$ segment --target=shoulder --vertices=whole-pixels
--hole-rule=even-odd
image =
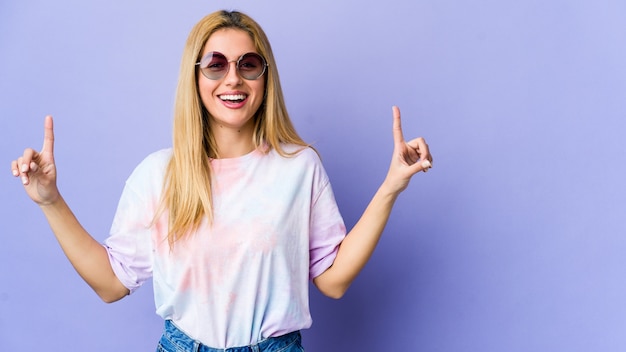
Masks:
[[[288,144],[283,144],[282,147],[283,151],[289,155],[283,157],[279,155],[278,151],[272,150],[271,152],[274,156],[275,159],[281,159],[280,163],[289,170],[283,172],[288,173],[293,172],[297,174],[308,175],[314,180],[324,183],[327,182],[328,177],[319,154],[313,147]]]
[[[284,157],[287,159],[292,159],[295,161],[317,164],[321,164],[321,160],[319,155],[313,147],[309,146],[304,146],[292,144],[281,144],[281,147],[284,152],[290,156]],[[273,150],[272,153],[279,154],[278,151]]]
[[[151,179],[161,182],[164,176],[167,165],[168,164],[172,154],[172,148],[165,148],[167,149],[162,149],[149,154],[136,166],[128,180],[130,182],[137,180],[144,182]]]
[[[160,150],[153,152],[146,156],[142,162],[143,163],[159,163],[157,164],[163,163],[167,164],[167,163],[171,157],[172,153],[172,148],[165,148]]]

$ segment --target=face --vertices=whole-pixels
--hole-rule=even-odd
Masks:
[[[214,80],[208,79],[198,70],[197,76],[199,92],[203,104],[210,114],[210,124],[214,133],[226,128],[246,133],[252,133],[254,128],[253,118],[263,100],[265,84],[265,75],[253,80],[244,79],[236,68],[236,62],[243,54],[257,51],[248,33],[241,30],[228,28],[219,30],[210,36],[203,50],[202,57],[211,52],[221,52],[229,62],[229,69],[224,77]]]

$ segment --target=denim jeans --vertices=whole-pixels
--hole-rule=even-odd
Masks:
[[[165,325],[164,332],[157,347],[157,352],[304,352],[301,342],[301,333],[297,331],[282,336],[267,338],[253,345],[223,349],[212,348],[204,345],[194,340],[179,329],[169,320],[165,320]]]

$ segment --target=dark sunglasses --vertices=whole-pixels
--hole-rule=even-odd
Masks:
[[[246,53],[241,56],[236,60],[229,61],[221,52],[209,52],[198,62],[196,64],[200,69],[203,75],[207,78],[213,80],[217,80],[223,78],[229,71],[231,61],[232,62],[236,62],[236,68],[239,75],[247,80],[256,80],[264,74],[268,65],[265,60],[261,55],[252,52]]]

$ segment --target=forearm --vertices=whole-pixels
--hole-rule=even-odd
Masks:
[[[345,292],[369,260],[375,249],[386,225],[398,193],[389,191],[384,183],[377,191],[359,220],[342,242],[332,266],[325,272],[316,278],[314,282],[323,293],[334,298],[340,298]]]
[[[63,251],[77,272],[105,302],[111,302],[121,299],[129,292],[116,277],[111,267],[106,250],[101,244],[91,237],[78,221],[63,198],[59,197],[54,203],[40,206]]]

